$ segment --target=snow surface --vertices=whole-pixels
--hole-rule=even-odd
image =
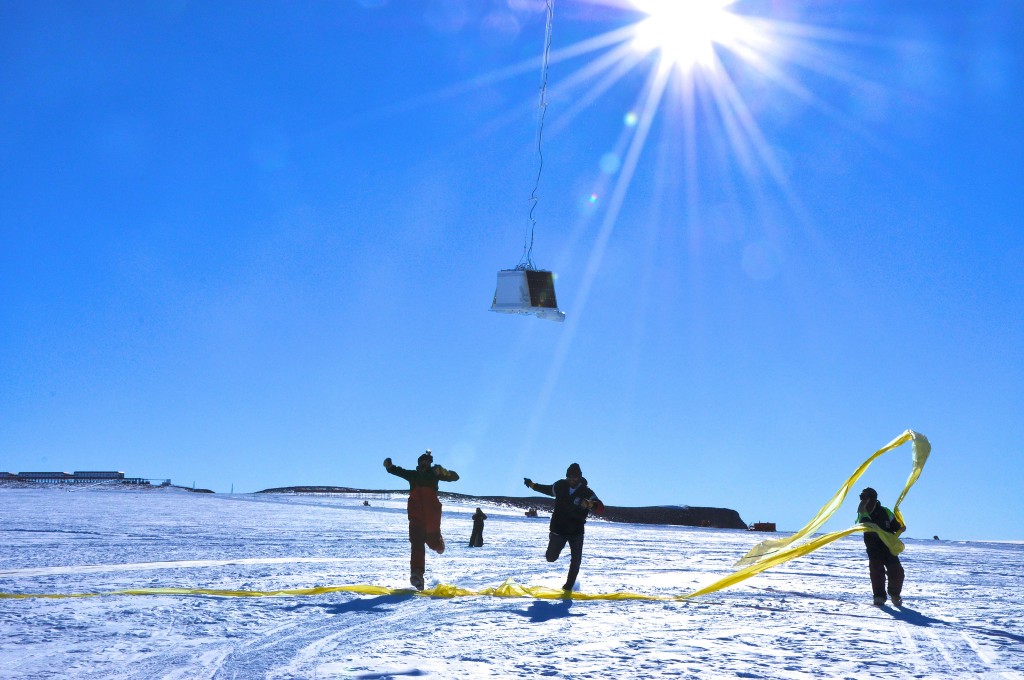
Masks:
[[[857,534],[721,592],[688,601],[569,601],[487,597],[431,598],[413,595],[364,596],[349,593],[253,598],[193,596],[110,596],[79,599],[0,599],[0,678],[231,678],[722,677],[765,678],[840,677],[1024,677],[1024,544],[908,540],[903,560],[907,573],[903,609],[872,607],[863,542]],[[99,489],[0,489],[0,593],[82,593],[146,587],[181,587],[265,590],[360,584],[408,588],[408,548],[403,497],[363,501],[339,495],[206,495],[177,490],[117,491]],[[582,593],[632,592],[668,596],[686,593],[731,571],[731,564],[766,534],[708,529],[591,522],[588,527],[580,580]],[[475,590],[499,585],[509,576],[521,584],[561,587],[568,564],[568,552],[554,565],[544,561],[548,518],[527,519],[520,510],[486,506],[485,547],[467,548],[474,505],[446,504],[443,524],[448,550],[441,556],[427,551],[427,585],[447,583]]]

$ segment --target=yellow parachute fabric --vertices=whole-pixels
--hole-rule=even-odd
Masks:
[[[905,486],[894,507],[894,512],[899,520],[903,523],[898,507],[906,495],[908,490],[917,480],[930,452],[930,444],[925,436],[907,429],[904,433],[873,454],[858,467],[833,496],[804,527],[794,534],[784,538],[766,540],[753,547],[735,566],[745,566],[754,564],[773,555],[819,529],[837,510],[853,486],[876,458],[908,441],[913,441],[913,467]],[[895,543],[885,539],[885,533],[872,525],[863,525],[879,534],[896,555],[903,551],[903,544],[897,538]]]
[[[734,572],[709,585],[680,597],[680,599],[689,599],[712,593],[731,586],[779,564],[807,554],[842,537],[864,530],[863,526],[856,526],[819,537],[808,542],[782,551],[777,551],[756,562]]]
[[[102,592],[53,594],[43,593],[0,593],[0,599],[64,599],[109,596],[186,595],[217,597],[263,597],[320,595],[336,592],[350,592],[368,595],[398,595],[449,598],[475,596],[487,596],[513,598],[528,597],[539,599],[614,600],[673,600],[679,597],[646,595],[626,592],[588,594],[576,592],[570,593],[561,590],[538,586],[523,586],[508,579],[499,586],[475,591],[448,584],[440,584],[422,591],[369,585],[331,586],[300,589],[289,589],[265,591],[193,588],[150,588],[130,589]]]
[[[50,599],[81,598],[118,595],[131,596],[154,595],[188,595],[222,597],[256,597],[321,595],[336,592],[350,592],[367,595],[412,595],[441,598],[484,596],[519,598],[591,600],[688,600],[724,589],[777,565],[807,554],[843,537],[859,532],[871,531],[879,535],[893,553],[898,555],[905,547],[896,535],[882,530],[870,522],[820,536],[799,544],[795,544],[822,526],[837,510],[854,484],[876,458],[908,441],[912,441],[912,470],[905,485],[892,510],[901,524],[905,524],[899,506],[910,488],[918,479],[932,448],[924,435],[908,430],[873,454],[860,466],[806,526],[789,537],[764,541],[756,545],[735,565],[741,568],[698,590],[677,596],[660,596],[623,592],[588,594],[577,592],[567,593],[561,590],[537,586],[523,586],[509,579],[497,587],[474,591],[447,584],[440,584],[422,591],[371,585],[327,586],[310,588],[263,591],[190,588],[149,588],[87,593],[54,594],[36,593],[0,593],[0,599],[46,598]]]
[[[917,480],[932,448],[926,437],[908,429],[904,433],[873,454],[856,469],[835,494],[801,530],[790,536],[778,539],[769,539],[758,544],[735,564],[741,568],[711,584],[679,597],[684,600],[702,596],[731,586],[777,565],[807,554],[840,538],[859,532],[871,531],[879,535],[893,554],[898,556],[904,549],[904,545],[897,536],[881,529],[873,523],[866,523],[817,537],[807,542],[794,545],[799,540],[811,534],[823,525],[838,509],[854,484],[876,458],[908,441],[912,441],[912,469],[904,488],[892,510],[901,524],[906,525],[898,507],[911,487]]]

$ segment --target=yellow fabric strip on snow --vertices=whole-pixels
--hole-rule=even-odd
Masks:
[[[873,454],[859,467],[805,527],[791,536],[760,542],[735,564],[740,569],[698,590],[678,596],[660,596],[623,592],[597,594],[571,593],[539,586],[522,586],[509,579],[497,587],[474,591],[447,584],[440,584],[424,591],[369,585],[331,586],[266,591],[189,588],[149,588],[90,593],[55,594],[35,593],[0,593],[0,599],[24,599],[35,598],[58,599],[122,595],[131,596],[154,595],[190,595],[220,597],[257,597],[321,595],[336,592],[350,592],[367,595],[413,595],[442,598],[476,596],[511,597],[530,597],[540,599],[607,600],[685,600],[709,594],[731,586],[777,565],[807,554],[852,533],[871,531],[879,535],[893,554],[898,555],[905,547],[897,536],[883,530],[869,522],[820,536],[803,543],[795,544],[817,530],[836,512],[854,484],[876,458],[912,440],[912,469],[904,488],[892,509],[900,523],[906,525],[898,507],[920,475],[932,447],[924,435],[908,430]]]
[[[680,597],[680,599],[689,599],[709,594],[731,586],[779,564],[804,555],[847,535],[865,530],[864,526],[857,526],[824,535],[816,538],[806,543],[781,551],[777,551],[755,563],[740,569],[720,579],[709,585]]]
[[[0,599],[62,599],[110,596],[181,595],[219,597],[264,597],[321,595],[336,592],[350,592],[367,595],[422,596],[440,598],[449,598],[473,596],[487,596],[512,598],[529,597],[540,599],[611,600],[675,600],[679,597],[646,595],[626,592],[607,593],[603,594],[567,593],[561,590],[538,586],[523,586],[509,579],[499,586],[476,591],[448,584],[440,584],[422,591],[370,585],[330,586],[300,589],[289,589],[266,591],[194,588],[152,588],[130,589],[103,592],[58,594],[34,593],[0,593]]]

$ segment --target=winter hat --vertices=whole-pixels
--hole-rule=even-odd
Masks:
[[[572,463],[567,469],[566,473],[566,477],[582,477],[581,469],[578,463]]]
[[[419,456],[418,460],[418,464],[431,463],[433,460],[432,455],[430,449],[427,449],[424,453]]]
[[[877,499],[877,493],[872,487],[867,487],[862,490],[860,497],[863,499],[871,498],[869,499]]]

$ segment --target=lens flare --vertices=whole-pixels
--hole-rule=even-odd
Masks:
[[[714,44],[730,45],[735,42],[742,29],[742,21],[726,9],[735,0],[632,0],[637,8],[649,17],[637,25],[634,47],[643,52],[659,51],[662,64],[677,67],[685,70],[698,66],[710,66],[714,60]]]

